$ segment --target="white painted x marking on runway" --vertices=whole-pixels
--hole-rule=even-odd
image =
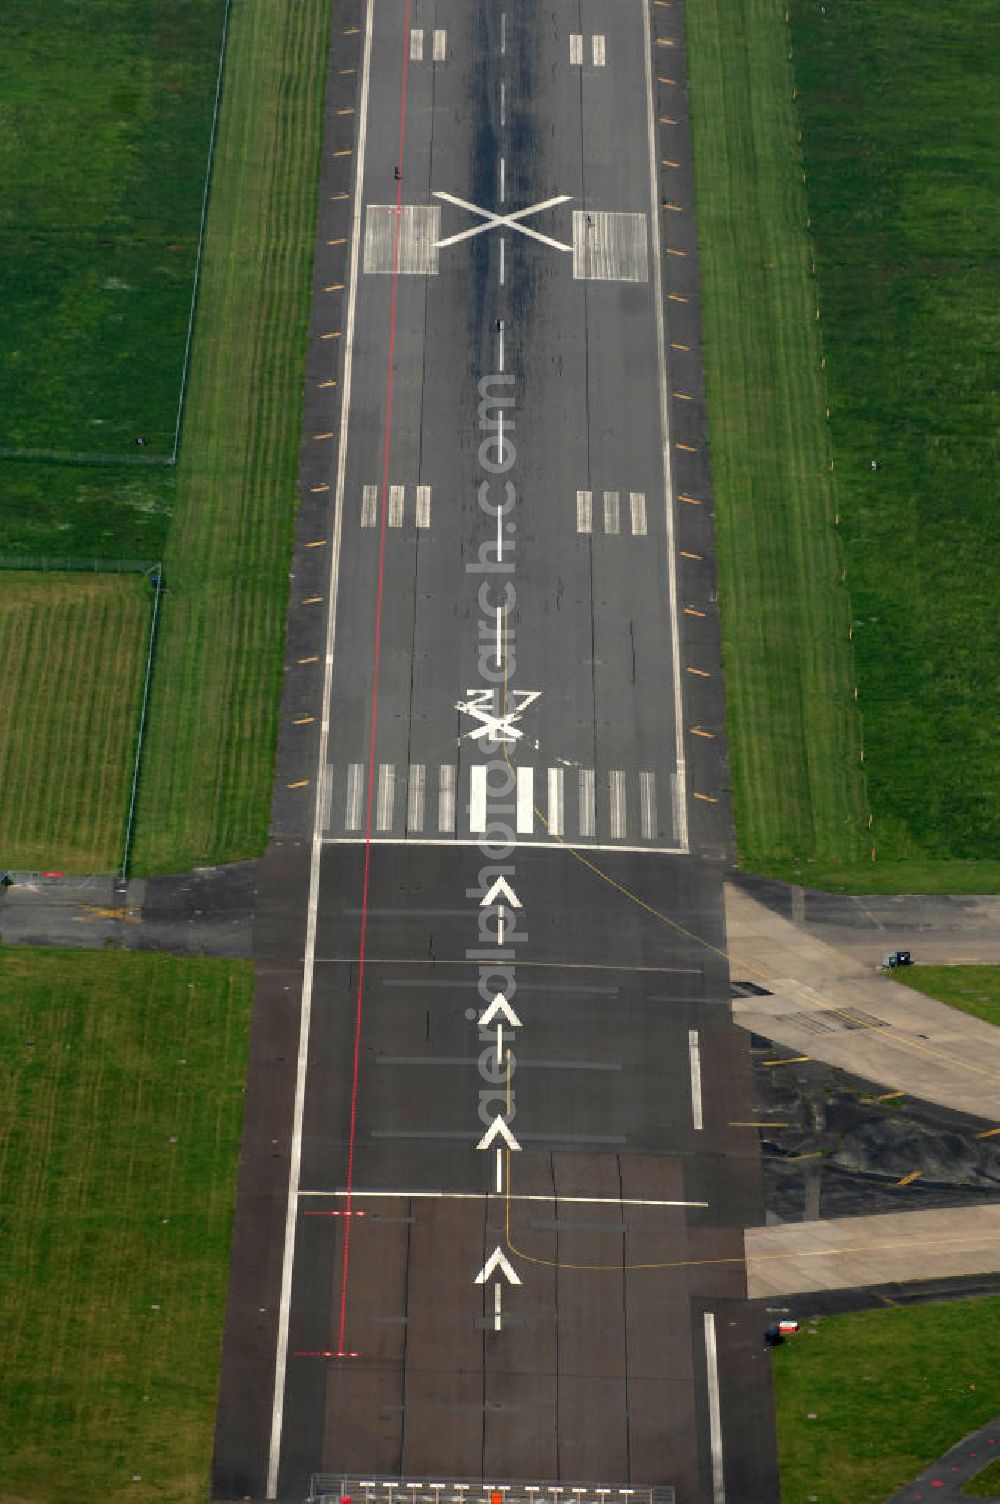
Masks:
[[[546,235],[524,224],[525,218],[571,200],[571,195],[561,195],[553,197],[509,214],[497,214],[444,191],[435,191],[434,196],[453,205],[463,208],[480,217],[485,222],[435,242],[439,248],[449,246],[499,226],[508,227],[557,250],[572,252],[573,246]]]

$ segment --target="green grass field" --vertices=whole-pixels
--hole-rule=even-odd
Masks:
[[[148,453],[171,452],[190,303],[225,0],[46,0],[43,25],[35,0],[7,0],[0,15],[0,170],[5,189],[0,208],[0,447],[135,455],[134,436],[146,436]]]
[[[1000,1458],[992,1462],[980,1473],[966,1484],[963,1491],[973,1497],[995,1498],[1000,1496]]]
[[[905,976],[897,972],[892,972],[893,979],[930,997],[937,999],[996,1026],[1000,1026],[1000,967],[996,966],[919,966],[907,969]]]
[[[1000,1374],[994,1357],[1000,1337],[1000,1297],[864,1312],[820,1320],[816,1336],[806,1330],[772,1353],[783,1504],[804,1504],[810,1497],[823,1504],[879,1504],[964,1436],[1000,1412]]]
[[[1000,602],[1000,553],[996,541],[1000,412],[995,380],[1000,344],[997,246],[1000,241],[1000,159],[996,151],[996,59],[1000,52],[1000,15],[989,0],[972,0],[944,11],[927,0],[896,7],[872,0],[828,7],[792,0],[792,37],[828,365],[827,381],[865,730],[866,762],[877,844],[888,858],[995,859],[1000,845],[1000,695],[991,626]]]
[[[777,0],[707,0],[686,10],[690,95],[695,143],[705,351],[710,414],[723,643],[733,792],[741,864],[748,869],[792,874],[825,863],[854,863],[867,849],[866,811],[849,637],[849,602],[843,586],[835,524],[836,500],[827,427],[816,292],[805,229],[807,210],[797,165],[796,126],[782,6]]]
[[[182,959],[122,952],[0,951],[0,1324],[5,1336],[0,1377],[0,1504],[117,1504],[190,1504],[206,1497],[243,1103],[243,1079],[252,976],[250,963]]]
[[[0,661],[3,665],[3,714],[0,718],[0,867],[100,872],[112,870],[120,860],[152,606],[151,586],[140,576],[8,573],[0,577]]]
[[[266,842],[281,671],[295,489],[329,19],[329,0],[263,0],[251,7],[235,6],[230,32],[185,422],[178,468],[170,473],[148,467],[47,466],[0,460],[0,554],[164,557],[169,585],[163,605],[134,855],[135,870],[169,870],[256,854]],[[148,58],[136,77],[135,133],[123,135],[137,176],[119,212],[121,244],[146,235],[148,199],[163,171],[162,150],[174,116],[185,116],[160,217],[179,216],[185,204],[179,178],[185,153],[206,122],[214,88],[219,3],[197,7],[192,0],[130,0],[114,14],[121,35],[79,85],[78,113],[102,91],[115,92],[137,57]],[[60,88],[66,41],[80,25],[78,7],[61,0],[51,73],[38,53],[45,33],[23,4],[0,24],[35,37],[13,81],[45,98]],[[26,199],[20,210],[44,229],[56,216],[58,182],[39,165],[34,209]],[[107,152],[99,132],[97,166],[114,177],[122,164],[111,148],[122,133],[109,125]],[[154,301],[143,316],[157,323],[156,341],[167,339],[168,304]],[[94,245],[76,250],[81,275],[94,276],[101,260]],[[172,46],[180,58],[154,86],[154,59]],[[51,132],[46,143],[24,143],[24,170],[34,172],[32,152],[53,153]],[[19,769],[19,786],[38,778],[38,762]],[[133,326],[118,325],[124,362]],[[59,734],[78,743],[85,728],[69,724]],[[162,17],[147,39],[139,20]],[[1,285],[17,279],[0,260]],[[59,863],[78,865],[69,853]]]
[[[314,249],[315,208],[329,19],[329,0],[302,0],[290,10],[283,0],[259,0],[233,13],[189,394],[173,514],[164,557],[170,588],[164,604],[135,849],[136,870],[173,870],[257,854],[265,845],[273,769],[300,430],[305,339]]]
[[[997,673],[989,628],[1000,593],[1000,553],[993,542],[998,425],[988,377],[1000,341],[995,252],[1000,226],[1000,164],[992,150],[992,86],[986,61],[997,41],[998,14],[983,0],[946,13],[924,0],[902,7],[864,0],[850,6],[794,0],[786,26],[783,0],[713,1],[686,10],[695,137],[706,340],[733,786],[741,863],[797,881],[864,891],[992,891],[1000,884]]]

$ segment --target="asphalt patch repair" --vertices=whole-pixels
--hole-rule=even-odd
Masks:
[[[983,1120],[898,1094],[817,1060],[799,1061],[784,1047],[751,1034],[757,1120],[763,1158],[766,1217],[770,1223],[978,1205],[1000,1198],[1000,1135],[984,1137]]]

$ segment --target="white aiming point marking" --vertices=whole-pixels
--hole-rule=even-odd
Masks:
[[[644,214],[597,211],[587,212],[573,210],[573,276],[577,279],[644,282],[648,280],[647,218]]]
[[[439,269],[438,244],[440,232],[440,208],[436,205],[401,205],[368,204],[366,212],[364,246],[364,271],[371,274],[436,275]],[[398,226],[398,268],[396,263]]]

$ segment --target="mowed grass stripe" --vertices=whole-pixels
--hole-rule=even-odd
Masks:
[[[17,573],[0,575],[0,661],[4,666],[4,709],[0,729],[0,867],[35,869],[51,867],[80,872],[112,870],[120,858],[129,777],[132,765],[151,608],[149,584],[137,577]]]
[[[934,885],[949,890],[955,860],[982,860],[982,891],[997,886],[1000,843],[1000,697],[996,692],[995,622],[1000,586],[996,517],[1000,416],[996,377],[1000,353],[997,247],[1000,242],[1000,154],[995,150],[1000,14],[992,0],[974,0],[944,9],[928,0],[897,6],[866,0],[843,6],[792,0],[790,15],[808,197],[823,312],[831,412],[865,736],[867,769],[879,863],[894,863],[899,889],[906,891],[913,870],[941,863]]]
[[[6,1355],[0,1374],[0,1501],[72,1499],[82,1504],[183,1504],[204,1496],[210,1456],[239,1137],[252,971],[249,964],[120,953],[19,950],[0,950],[0,1171],[4,1187],[3,1237],[0,1241],[0,1312]]]
[[[706,371],[709,399],[732,786],[741,864],[751,869],[808,873],[810,862],[853,862],[865,851],[866,812],[849,635],[849,604],[841,579],[816,303],[805,225],[807,211],[796,167],[795,122],[782,6],[774,0],[752,0],[736,8],[722,0],[705,0],[685,10],[694,136]]]
[[[176,507],[165,559],[170,588],[164,609],[135,849],[137,870],[170,870],[257,853],[266,841],[284,636],[288,564],[295,504],[295,489],[329,18],[328,0],[307,0],[290,10],[279,0],[265,0],[233,14],[187,411],[178,471]]]

